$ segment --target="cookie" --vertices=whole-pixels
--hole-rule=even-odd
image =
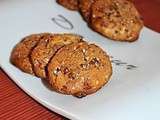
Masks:
[[[112,68],[111,63],[109,57],[102,49],[97,46],[93,44],[90,44],[90,45],[85,42],[81,42],[79,43],[75,43],[68,45],[65,46],[58,51],[51,60],[47,68],[48,72],[48,76],[49,82],[54,89],[58,92],[79,97],[83,97],[89,94],[91,94],[97,91],[98,90],[108,82],[112,74]]]
[[[57,4],[58,3],[64,7],[71,10],[78,10],[78,0],[57,0]]]
[[[88,22],[90,22],[91,8],[92,3],[96,0],[80,0],[79,3],[79,8],[80,12],[85,20]]]
[[[34,72],[33,72],[31,63],[29,57],[31,51],[36,45],[39,41],[40,37],[41,39],[41,34],[33,34],[31,35],[30,35],[24,38],[21,42],[16,45],[12,51],[10,58],[11,63],[20,69],[24,72],[31,74],[35,75],[34,74]]]
[[[139,36],[141,30],[143,26],[143,23],[139,14],[133,3],[127,0],[97,0],[92,4],[91,9],[91,21],[90,25],[94,30],[111,39],[119,41],[126,41],[131,42],[137,40]]]
[[[57,50],[65,45],[73,43],[77,43],[81,41],[82,39],[82,37],[78,35],[72,34],[51,34],[46,36],[42,39],[41,39],[37,46],[34,48],[31,54],[31,60],[33,64],[33,68],[36,75],[37,76],[41,78],[46,78],[46,69],[45,71],[47,64],[48,66],[48,63],[52,57],[57,51]]]

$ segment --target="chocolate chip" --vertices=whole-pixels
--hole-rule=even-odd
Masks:
[[[69,78],[72,80],[74,80],[76,77],[74,73],[70,72],[68,75],[68,79]]]
[[[89,66],[86,64],[80,64],[81,67],[85,69]]]
[[[107,15],[109,18],[112,14],[113,13],[108,13]]]
[[[119,31],[115,30],[115,34],[118,34],[118,32]]]
[[[89,63],[90,65],[94,65],[98,66],[100,63],[99,59],[97,58],[93,58]]]
[[[125,29],[125,32],[128,32],[128,29]]]
[[[63,71],[64,75],[65,74],[69,73],[69,70],[66,66]]]

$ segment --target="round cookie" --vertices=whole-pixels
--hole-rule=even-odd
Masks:
[[[40,37],[41,39],[42,34],[34,34],[30,35],[24,38],[21,42],[16,45],[12,51],[10,58],[11,63],[13,64],[24,72],[29,73],[34,75],[34,73],[32,69],[32,67],[29,56],[31,51],[36,45],[39,41]]]
[[[57,4],[58,3],[64,7],[71,10],[78,10],[78,0],[57,0]]]
[[[98,90],[108,82],[112,74],[112,68],[111,63],[109,57],[102,49],[97,46],[93,44],[90,44],[90,45],[85,42],[81,42],[79,43],[75,43],[68,45],[65,46],[59,50],[51,60],[49,64],[48,65],[48,76],[49,82],[53,88],[57,91],[61,93],[75,96],[79,97],[83,97],[89,94],[91,94],[97,91]]]
[[[42,78],[46,78],[46,69],[45,71],[47,64],[48,66],[48,63],[52,57],[57,51],[57,50],[65,45],[73,43],[77,43],[81,41],[82,39],[82,37],[78,35],[72,34],[51,34],[47,36],[46,35],[43,39],[42,38],[38,44],[33,50],[31,54],[31,58],[33,66],[34,71],[36,75],[37,76]]]
[[[79,8],[82,15],[84,19],[88,22],[90,21],[91,11],[91,7],[92,3],[96,0],[80,0],[79,3]]]
[[[143,26],[143,23],[140,16],[133,3],[127,0],[97,0],[92,4],[91,11],[92,15],[91,16],[91,26],[94,30],[111,39],[121,41],[126,41],[131,42],[137,40],[139,36],[141,30]]]

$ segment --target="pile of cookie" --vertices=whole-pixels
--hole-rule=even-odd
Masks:
[[[26,37],[21,40],[13,49],[10,58],[11,63],[22,71],[36,76],[41,78],[49,83],[54,90],[60,93],[71,95],[78,97],[83,97],[89,94],[95,93],[98,90],[108,82],[112,74],[112,69],[111,62],[109,57],[101,48],[94,44],[90,44],[85,41],[83,37],[75,34],[63,34],[43,33],[38,34],[33,34]]]
[[[139,37],[140,32],[143,27],[143,22],[141,17],[134,5],[132,0],[57,0],[58,3],[67,8],[71,10],[79,10],[84,19],[84,20],[89,24],[87,25],[95,31],[101,34],[106,37],[116,41],[119,41],[132,42],[138,39]]]

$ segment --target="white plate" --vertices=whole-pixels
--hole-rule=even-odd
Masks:
[[[21,88],[28,94],[40,103],[52,110],[69,118],[77,120],[148,120],[156,120],[160,119],[160,71],[160,34],[154,32],[146,28],[144,28],[138,41],[133,43],[129,43],[115,42],[107,39],[89,29],[78,13],[67,10],[56,4],[54,0],[0,0],[0,42],[0,65],[20,88]],[[70,96],[62,95],[48,89],[40,79],[24,73],[13,66],[9,63],[9,58],[11,51],[15,44],[21,40],[25,36],[34,33],[38,33],[41,32],[71,32],[80,34],[86,37],[91,43],[95,43],[100,46],[112,56],[114,73],[109,83],[99,91],[96,93],[80,99]],[[67,22],[64,22],[64,19],[63,16],[72,23],[74,28]],[[61,26],[61,27],[55,24],[55,19]]]

